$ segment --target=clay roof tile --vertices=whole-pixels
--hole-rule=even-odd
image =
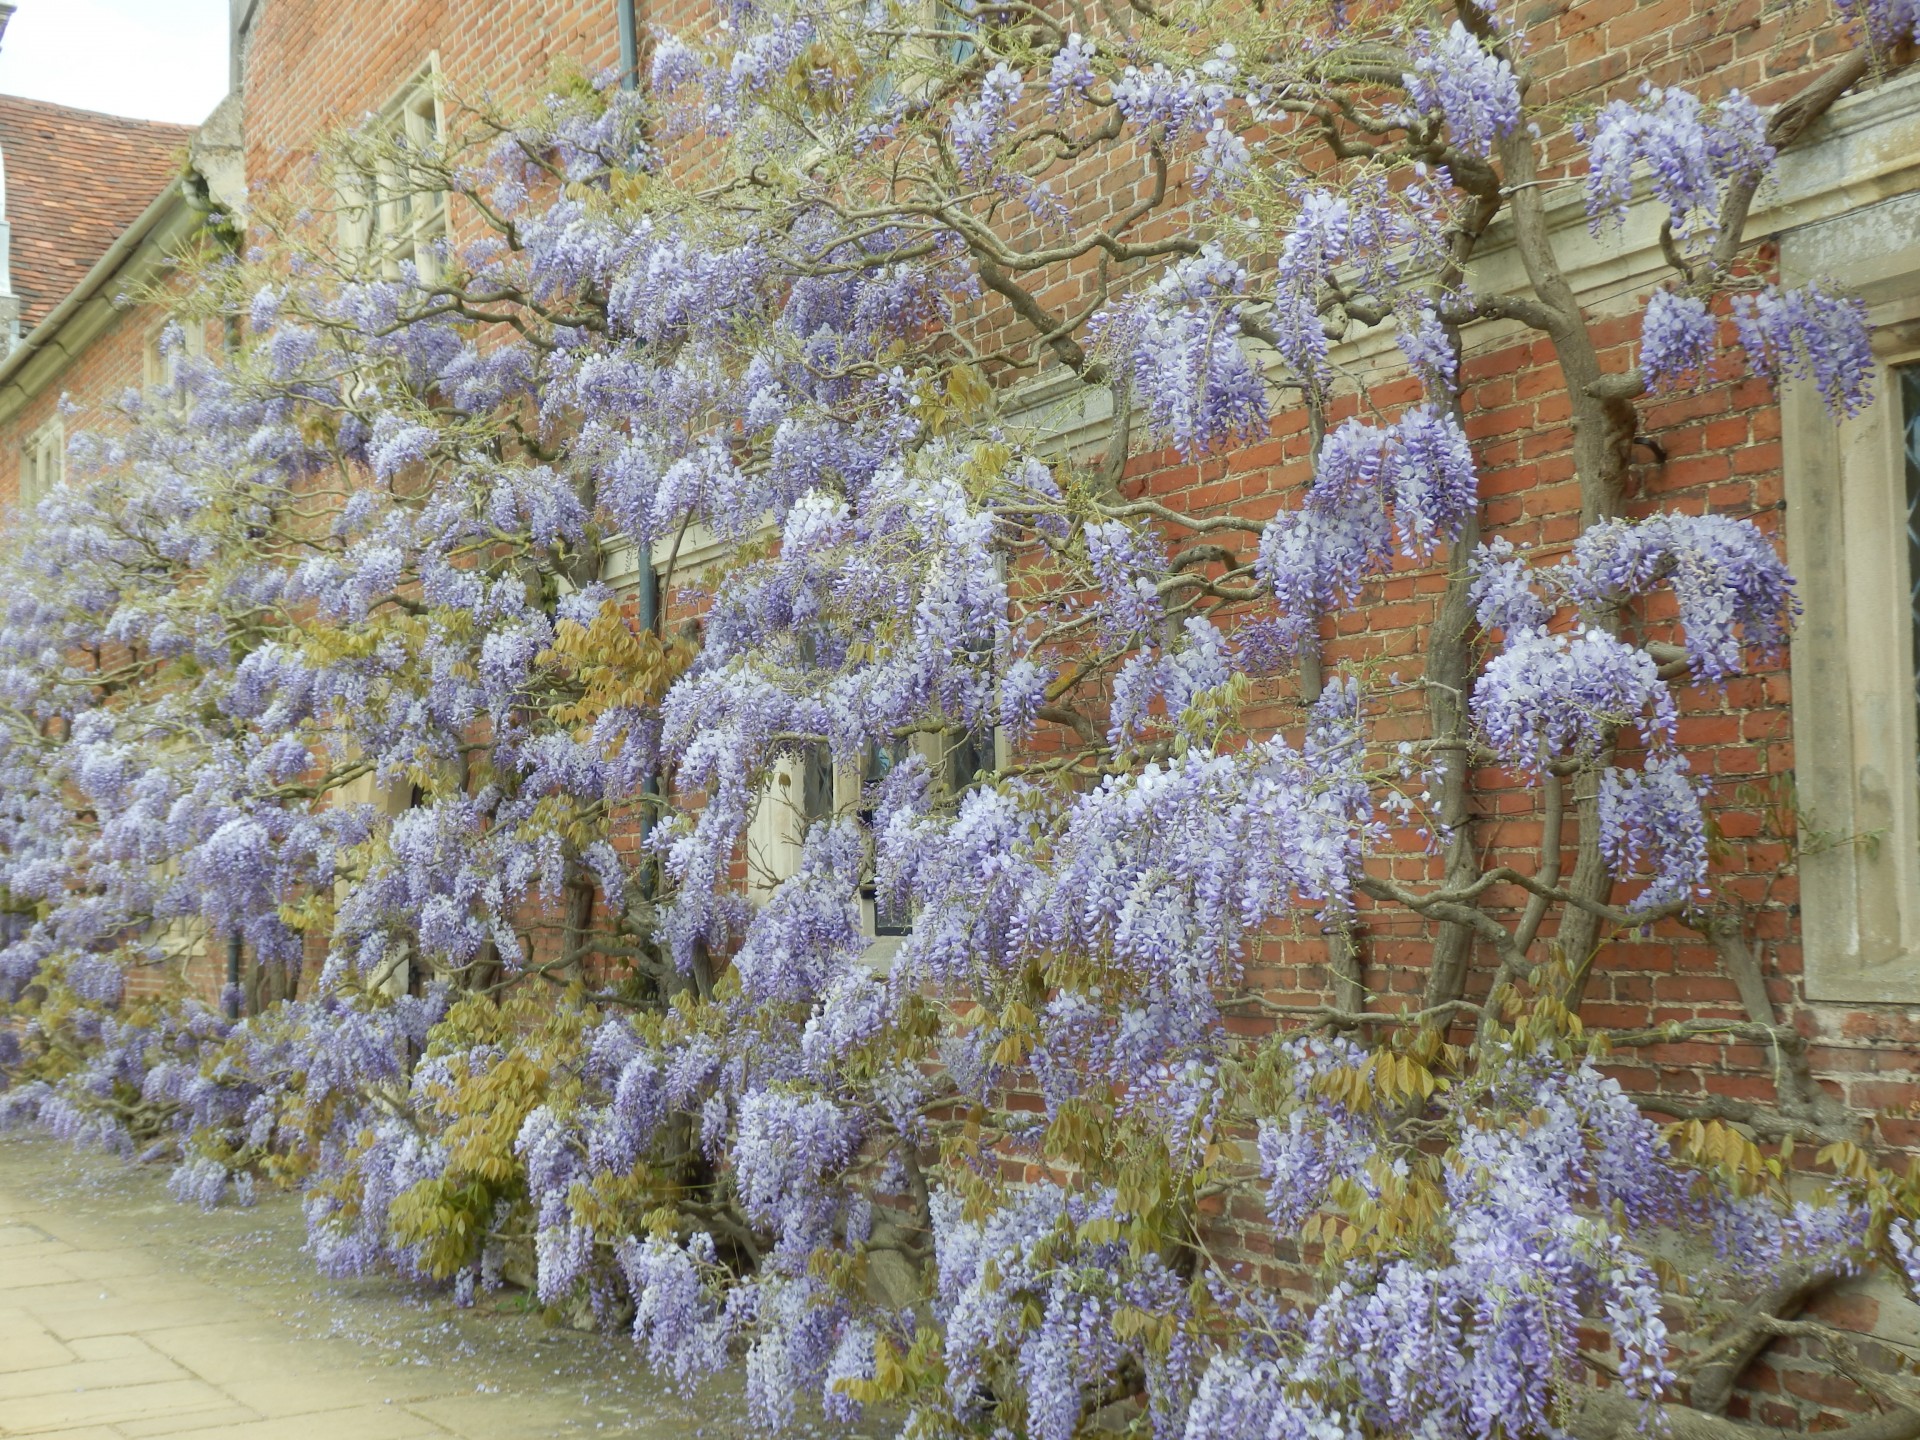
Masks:
[[[123,118],[0,94],[0,154],[4,154],[6,216],[11,228],[11,284],[21,301],[21,332],[29,331],[73,289],[112,244],[174,178],[194,127]]]

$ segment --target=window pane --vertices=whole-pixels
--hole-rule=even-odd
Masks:
[[[963,732],[952,742],[948,754],[949,769],[948,782],[950,793],[956,795],[973,785],[982,774],[990,774],[995,767],[995,735],[992,726],[981,729]]]
[[[806,746],[802,758],[801,812],[803,837],[805,829],[831,816],[834,806],[834,768],[830,749],[825,742],[815,742]]]
[[[873,802],[877,801],[877,792],[895,765],[906,757],[909,747],[905,741],[869,745],[862,781],[861,818],[871,830],[874,820]],[[875,936],[902,936],[910,933],[912,928],[910,910],[878,895],[871,876],[862,887],[863,897],[873,902]]]
[[[970,5],[942,5],[935,6],[936,25],[949,32],[978,30],[980,23],[979,12]],[[948,62],[957,65],[964,64],[977,48],[970,39],[950,38],[945,41]]]

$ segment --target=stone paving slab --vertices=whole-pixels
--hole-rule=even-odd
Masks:
[[[15,1334],[0,1335],[0,1377],[20,1372],[31,1372],[48,1367],[63,1366],[74,1358],[73,1352],[49,1334],[42,1332],[22,1332]]]
[[[14,1399],[56,1394],[107,1389],[113,1387],[197,1379],[191,1373],[158,1354],[150,1352],[143,1356],[84,1361],[78,1359],[0,1374],[0,1412]]]
[[[121,1422],[116,1428],[117,1433],[133,1440],[191,1440],[194,1436],[211,1434],[219,1436],[236,1425],[257,1423],[256,1413],[243,1407],[223,1405],[212,1409],[185,1412]]]
[[[550,1437],[625,1436],[643,1440],[759,1440],[733,1376],[689,1397],[662,1387],[641,1370],[630,1341],[549,1328],[512,1292],[467,1312],[387,1278],[325,1281],[302,1253],[302,1221],[293,1197],[271,1196],[253,1210],[203,1213],[167,1199],[163,1171],[130,1167],[108,1157],[76,1154],[44,1138],[0,1134],[0,1437],[10,1440],[435,1440],[546,1440]],[[818,1422],[801,1429],[818,1437],[842,1433]]]

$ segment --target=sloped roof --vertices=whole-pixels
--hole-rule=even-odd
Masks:
[[[117,117],[0,94],[0,154],[4,154],[6,218],[11,228],[11,283],[21,302],[21,331],[30,331],[75,287],[124,230],[139,217],[177,174],[181,152],[195,128]]]

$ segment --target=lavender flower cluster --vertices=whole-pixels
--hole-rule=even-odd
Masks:
[[[1442,36],[1420,31],[1413,55],[1413,70],[1404,76],[1409,101],[1417,112],[1441,116],[1457,143],[1482,158],[1491,156],[1496,140],[1513,132],[1520,124],[1521,103],[1519,85],[1510,63],[1494,54],[1457,19]]]
[[[1408,410],[1395,425],[1382,430],[1351,419],[1326,436],[1303,507],[1279,514],[1264,528],[1255,573],[1273,592],[1288,644],[1295,646],[1312,633],[1324,611],[1357,599],[1364,585],[1391,567],[1396,535],[1401,554],[1424,557],[1457,537],[1478,503],[1478,477],[1470,447],[1454,415],[1425,404]]]
[[[1757,295],[1737,295],[1734,300],[1734,323],[1739,342],[1755,372],[1775,385],[1788,378],[1812,379],[1830,411],[1837,416],[1853,416],[1870,403],[1875,370],[1864,301],[1816,281],[1796,289],[1783,291],[1771,286]]]
[[[1145,408],[1156,431],[1187,455],[1205,452],[1236,434],[1254,434],[1267,420],[1266,387],[1257,365],[1240,338],[1240,315],[1248,278],[1246,269],[1211,246],[1173,266],[1144,293],[1109,306],[1094,317],[1090,327],[1100,353],[1107,355]]]
[[[1729,182],[1757,182],[1771,173],[1776,154],[1766,139],[1766,116],[1736,89],[1709,107],[1688,90],[1645,86],[1637,103],[1612,101],[1578,131],[1588,145],[1587,212],[1596,234],[1604,223],[1623,223],[1638,166],[1645,165],[1655,195],[1667,209],[1670,229],[1681,242],[1712,239],[1720,228],[1719,206]]]

